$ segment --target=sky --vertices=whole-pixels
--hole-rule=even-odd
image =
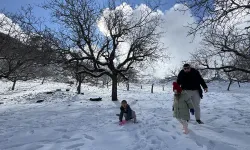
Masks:
[[[190,53],[197,49],[202,38],[196,37],[193,41],[191,37],[187,37],[188,28],[184,27],[187,23],[191,23],[195,21],[190,12],[183,13],[175,10],[183,5],[179,4],[175,4],[175,0],[168,0],[166,4],[165,4],[160,7],[160,11],[162,11],[165,22],[163,25],[164,31],[166,31],[163,36],[160,40],[164,43],[165,47],[167,47],[167,51],[170,55],[170,60],[163,62],[159,62],[154,66],[158,67],[149,67],[144,73],[151,75],[158,78],[163,78],[173,70],[182,66],[183,61],[190,59]],[[0,10],[3,9],[10,12],[16,12],[21,6],[25,6],[29,4],[33,5],[37,5],[43,2],[45,0],[0,0]],[[42,17],[49,18],[49,13],[40,8],[36,7],[33,11],[37,17]],[[139,5],[145,2],[142,0],[138,0],[132,1],[134,5],[135,4]],[[105,2],[102,0],[100,0],[100,4]]]

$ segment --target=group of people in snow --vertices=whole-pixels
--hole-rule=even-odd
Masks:
[[[203,91],[208,92],[208,88],[204,80],[200,74],[199,71],[193,68],[188,64],[184,64],[182,69],[178,75],[177,80],[176,82],[173,82],[174,101],[173,104],[173,115],[183,126],[184,133],[187,134],[188,132],[188,122],[190,119],[190,113],[195,116],[197,123],[202,124],[204,124],[203,123],[200,118],[201,117],[200,112],[200,102],[203,97]],[[136,112],[131,109],[126,100],[122,100],[121,104],[119,117],[120,125],[124,124],[126,121],[134,119],[133,120],[135,124],[136,122]],[[124,116],[125,120],[122,120]],[[202,85],[203,90],[201,88]]]

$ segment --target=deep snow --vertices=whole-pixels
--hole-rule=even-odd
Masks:
[[[172,116],[172,102],[173,96],[171,83],[167,84],[164,92],[160,85],[156,86],[152,95],[150,92],[151,85],[143,85],[143,89],[140,89],[140,85],[130,85],[130,91],[126,91],[126,87],[120,84],[118,93],[119,100],[126,99],[137,114],[139,124],[128,123],[123,126],[118,126],[118,118],[115,114],[119,113],[120,102],[112,102],[110,89],[83,84],[83,89],[84,95],[75,95],[75,88],[63,83],[46,83],[41,86],[40,81],[18,82],[17,87],[15,91],[10,91],[11,83],[0,81],[0,101],[5,103],[0,108],[0,149],[3,150],[107,150],[250,150],[250,84],[242,84],[241,88],[237,88],[237,84],[233,84],[230,92],[226,91],[227,83],[219,82],[215,82],[208,84],[210,93],[206,93],[201,103],[202,113],[202,120],[206,123],[202,126],[195,123],[193,115],[189,126],[190,132],[188,135],[184,135],[181,130],[181,125]],[[104,101],[98,102],[92,102],[87,99],[92,97],[102,97]],[[63,90],[52,95],[45,94],[44,92],[57,90],[59,88]],[[46,100],[40,104],[34,103],[38,100]],[[70,92],[65,91],[66,88],[71,88]]]

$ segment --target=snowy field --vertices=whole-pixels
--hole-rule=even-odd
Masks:
[[[172,116],[172,102],[173,96],[171,83],[168,84],[164,92],[160,85],[155,87],[153,95],[150,92],[150,85],[144,85],[142,90],[139,85],[131,85],[130,91],[126,91],[126,87],[122,85],[119,86],[118,95],[119,100],[126,99],[134,110],[136,111],[139,123],[138,124],[128,123],[123,126],[118,126],[118,118],[115,114],[119,113],[120,102],[112,102],[110,89],[85,85],[81,86],[85,95],[75,95],[75,87],[60,83],[46,83],[42,86],[39,81],[21,82],[17,82],[15,91],[10,91],[11,83],[0,81],[0,102],[4,102],[0,107],[0,150],[250,150],[250,84],[242,84],[240,89],[236,83],[232,85],[231,91],[226,91],[227,83],[214,82],[209,84],[209,93],[205,94],[201,104],[203,125],[196,124],[193,115],[189,127],[191,131],[187,136],[182,133],[181,126]],[[87,99],[92,97],[102,97],[104,101],[98,102],[92,102]],[[63,90],[51,95],[44,92],[54,91],[59,88]],[[38,100],[46,100],[42,103],[34,103]],[[70,88],[70,92],[65,91],[66,88]]]

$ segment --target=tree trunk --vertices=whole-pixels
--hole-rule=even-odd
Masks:
[[[98,78],[96,78],[96,83],[95,84],[97,88],[98,85]]]
[[[113,75],[112,78],[112,101],[117,101],[118,100],[117,95],[117,86],[118,84],[117,75]]]
[[[16,80],[15,78],[13,82],[12,90],[15,90]]]
[[[78,81],[77,94],[81,94],[81,88],[82,80],[80,75],[78,75]]]
[[[44,77],[41,84],[44,84],[45,78],[47,77]]]
[[[142,90],[142,86],[141,84],[141,88]]]
[[[107,84],[107,89],[109,86],[109,82],[107,80],[106,86]]]
[[[163,92],[165,89],[164,88],[164,84],[163,87]]]
[[[239,80],[238,83],[239,89],[241,87],[240,84]]]
[[[151,91],[152,94],[153,92],[154,84],[152,84]]]
[[[127,91],[129,91],[129,81],[127,84]]]
[[[230,87],[233,81],[231,79],[230,81],[227,89],[229,92],[230,88]]]

